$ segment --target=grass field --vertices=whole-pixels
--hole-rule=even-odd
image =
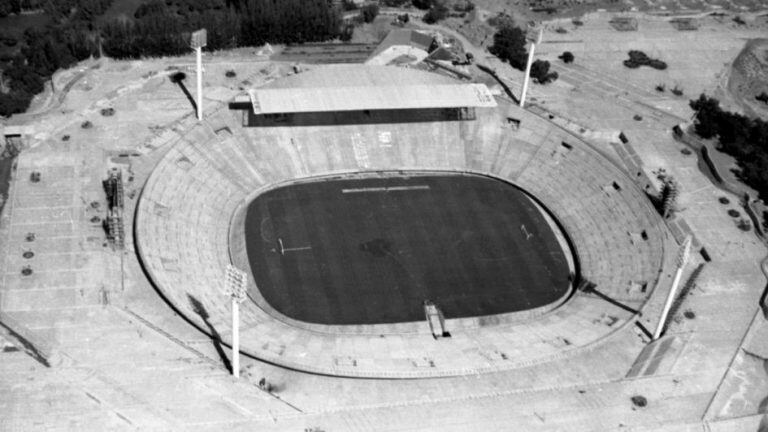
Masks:
[[[450,175],[337,179],[297,184],[273,190],[259,196],[250,204],[246,224],[247,251],[253,272],[261,294],[275,309],[292,318],[308,322],[330,324],[369,324],[424,320],[423,302],[430,299],[450,318],[496,314],[523,310],[548,304],[562,297],[569,287],[569,267],[565,254],[550,227],[534,203],[520,190],[503,182],[479,176]]]

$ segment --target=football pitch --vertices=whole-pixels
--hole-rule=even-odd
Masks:
[[[509,184],[483,176],[443,173],[407,176],[377,176],[321,179],[293,184],[264,192],[250,203],[245,226],[248,257],[259,291],[269,304],[284,315],[305,322],[327,324],[376,324],[425,320],[423,302],[429,300],[436,304],[448,319],[506,313],[539,307],[560,299],[568,292],[570,271],[566,253],[539,209],[523,191]]]

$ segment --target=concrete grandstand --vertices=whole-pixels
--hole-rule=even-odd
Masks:
[[[430,330],[425,322],[339,326],[305,323],[285,317],[263,300],[250,274],[250,302],[244,304],[242,350],[247,355],[296,369],[333,375],[368,377],[432,377],[505,370],[573,355],[622,339],[641,343],[634,326],[640,315],[653,323],[663,300],[655,293],[666,290],[671,267],[668,250],[675,251],[675,242],[641,190],[615,164],[570,133],[499,98],[496,107],[476,107],[473,119],[436,119],[430,115],[422,121],[396,121],[398,112],[387,105],[388,122],[344,122],[342,112],[333,124],[296,126],[290,122],[267,127],[245,127],[252,112],[223,104],[207,110],[204,121],[188,128],[160,161],[144,187],[136,216],[136,241],[144,266],[165,298],[203,331],[216,331],[226,342],[229,332],[229,307],[220,287],[226,265],[232,262],[244,270],[249,268],[243,233],[246,207],[255,196],[278,185],[309,177],[365,171],[442,171],[476,173],[504,180],[526,190],[551,212],[569,236],[580,266],[580,289],[564,302],[525,312],[446,320],[453,337],[445,343],[424,346]],[[388,67],[338,66],[304,73],[267,85],[271,88],[322,88],[408,84],[439,85],[448,79],[428,72]],[[623,306],[619,309],[604,301],[604,296]]]

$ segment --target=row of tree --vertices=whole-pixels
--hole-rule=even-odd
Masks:
[[[90,19],[102,15],[111,5],[114,0],[5,0],[0,0],[0,17],[5,17],[11,14],[19,14],[25,11],[39,11],[41,10],[54,20],[59,21],[71,18],[73,12],[78,15],[78,19]]]
[[[18,14],[24,11],[31,10],[40,9],[45,2],[44,0],[0,0],[0,17],[5,17],[11,14]]]
[[[102,32],[104,39],[104,53],[115,58],[135,58],[147,56],[177,55],[188,51],[189,34],[202,27],[208,29],[208,49],[214,50],[271,43],[298,43],[328,40],[338,36],[341,28],[341,14],[330,0],[243,0],[224,5],[223,0],[201,0],[195,8],[166,1],[155,0],[139,8],[134,15],[134,21],[113,21],[106,25]]]
[[[25,111],[32,97],[43,90],[44,84],[57,69],[69,67],[76,62],[102,53],[118,59],[152,56],[178,55],[189,52],[189,37],[192,31],[202,28],[208,29],[208,49],[214,50],[271,43],[298,43],[328,40],[338,37],[342,28],[341,11],[331,0],[151,0],[139,6],[131,19],[114,19],[99,25],[97,20],[109,7],[113,0],[61,0],[41,2],[34,0],[0,0],[0,13],[6,9],[13,13],[33,7],[43,8],[52,18],[53,24],[44,28],[30,29],[25,32],[20,51],[17,55],[0,63],[0,117]]]
[[[0,115],[5,116],[25,111],[34,95],[42,91],[45,83],[57,69],[68,67],[77,62],[98,53],[99,35],[82,22],[74,21],[65,24],[39,29],[31,28],[24,32],[23,44],[20,52],[2,66],[2,91],[0,91]]]
[[[719,143],[719,150],[735,157],[741,170],[739,175],[744,182],[758,192],[762,200],[768,202],[768,122],[758,118],[750,118],[740,114],[724,111],[719,105],[719,101],[701,94],[699,99],[690,101],[691,108],[696,111],[695,132],[704,139],[717,138]]]

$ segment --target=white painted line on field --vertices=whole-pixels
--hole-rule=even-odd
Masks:
[[[431,186],[425,185],[416,185],[414,186],[403,186],[381,187],[357,188],[342,189],[342,193],[353,193],[376,192],[404,191],[411,190],[429,190]]]

